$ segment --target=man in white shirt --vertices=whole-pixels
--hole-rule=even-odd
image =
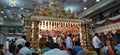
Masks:
[[[21,39],[16,40],[15,44],[16,46],[20,44],[24,46],[24,45],[26,41],[27,40],[22,39],[24,38],[19,38]]]
[[[98,33],[95,33],[95,35],[92,40],[92,43],[94,48],[97,53],[97,55],[100,55],[100,49],[101,45],[100,47],[101,42],[98,36]]]
[[[7,39],[6,42],[6,52],[9,52],[9,47],[10,43],[9,45],[9,39]]]
[[[105,55],[108,55],[108,46],[106,42],[103,48],[104,52]]]
[[[68,38],[67,36],[65,43],[66,41],[66,44],[67,48],[71,48],[71,50],[73,46],[71,37],[72,35],[73,34],[69,34]]]
[[[30,48],[30,42],[26,42],[25,45],[25,47],[21,48],[19,52],[19,54],[24,55],[32,55],[33,52]]]
[[[15,44],[16,46],[20,44],[24,46],[26,42],[25,37],[26,39],[26,36],[22,36],[22,37],[16,40]]]

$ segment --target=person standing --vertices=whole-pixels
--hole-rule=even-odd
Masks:
[[[65,43],[66,41],[66,44],[67,48],[71,48],[71,50],[73,46],[72,41],[72,37],[71,39],[72,35],[73,34],[69,34],[67,37]]]
[[[9,53],[9,48],[10,42],[9,44],[9,39],[7,39],[6,42],[5,46],[6,44],[6,52]]]
[[[15,45],[18,46],[19,44],[23,44],[21,45],[24,46],[26,42],[26,36],[22,36],[22,37],[16,40]]]
[[[101,46],[99,45],[102,45],[97,32],[96,34],[95,32],[94,38],[93,36],[92,43],[94,48],[97,54],[98,55],[100,55],[100,48]]]
[[[20,49],[18,54],[25,55],[32,55],[32,53],[33,53],[35,52],[30,49],[30,42],[26,42],[25,45],[26,46]]]
[[[80,51],[84,50],[80,43],[79,42],[75,42],[75,45],[72,50],[73,55],[77,55]]]

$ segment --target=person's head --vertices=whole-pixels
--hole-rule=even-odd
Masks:
[[[3,44],[0,44],[0,49],[3,49]]]
[[[10,41],[8,38],[7,41]]]
[[[104,46],[107,46],[107,43],[105,43]]]
[[[72,34],[67,35],[70,37],[72,37]]]
[[[32,55],[39,55],[36,53],[32,53]]]
[[[49,44],[50,46],[49,42],[46,42],[45,45],[45,47],[50,47]]]
[[[16,42],[14,41],[13,40],[11,44],[14,44]]]
[[[26,42],[25,45],[26,47],[30,47],[30,42]]]
[[[95,33],[95,36],[98,36],[98,33]]]
[[[48,42],[54,42],[51,36],[48,36]]]
[[[26,36],[24,35],[21,37],[26,40]]]
[[[18,38],[15,38],[15,42],[17,39]]]
[[[15,39],[10,40],[13,42],[14,40]]]
[[[79,42],[75,42],[75,46],[80,46],[80,43]]]
[[[66,47],[66,43],[64,42],[61,44],[65,47]]]
[[[59,48],[59,45],[56,43],[50,43],[50,47],[51,49],[58,48]]]
[[[20,49],[23,47],[20,43],[18,46],[19,50]]]

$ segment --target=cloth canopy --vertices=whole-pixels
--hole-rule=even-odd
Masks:
[[[120,15],[117,15],[117,16],[106,19],[95,23],[97,26],[101,26],[107,22],[111,22],[115,23],[120,21]]]

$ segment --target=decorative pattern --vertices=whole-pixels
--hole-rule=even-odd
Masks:
[[[96,22],[95,24],[99,26],[101,26],[107,22],[114,22],[112,23],[119,22],[120,20],[120,15],[117,15],[117,16],[106,19],[102,21]]]
[[[98,33],[105,32],[112,31],[120,29],[120,22],[116,23],[104,26],[97,28],[94,30]]]

